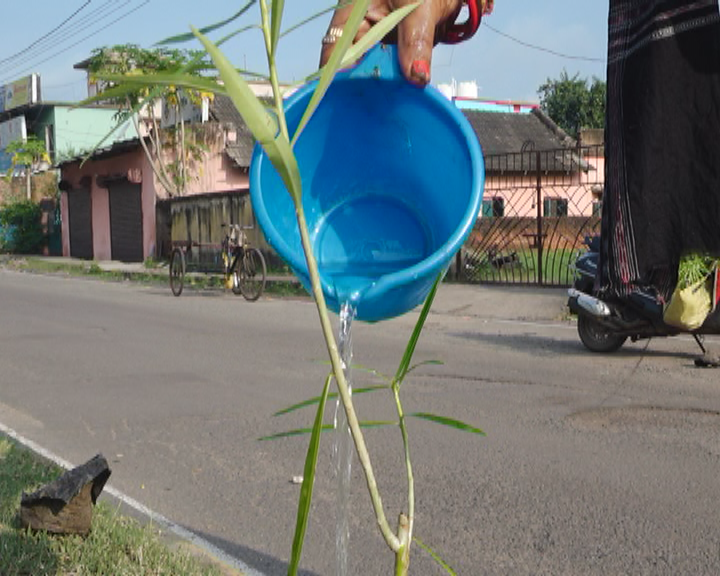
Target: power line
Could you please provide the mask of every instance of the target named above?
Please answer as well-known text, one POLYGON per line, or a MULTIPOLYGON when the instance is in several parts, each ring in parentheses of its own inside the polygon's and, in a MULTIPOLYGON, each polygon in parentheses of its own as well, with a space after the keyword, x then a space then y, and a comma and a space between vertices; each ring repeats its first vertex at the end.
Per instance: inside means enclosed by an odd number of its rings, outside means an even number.
POLYGON ((60 29, 71 20, 80 12, 91 3, 92 0, 85 0, 87 1, 62 22, 51 30, 33 42, 22 50, 4 59, 0 60, 0 64, 7 62, 29 51, 37 44, 60 29))
POLYGON ((607 60, 603 58, 596 58, 580 56, 569 55, 536 45, 522 41, 487 24, 483 20, 482 25, 497 34, 521 45, 528 48, 543 52, 566 59, 603 63, 607 60))
POLYGON ((37 66, 57 57, 61 54, 80 44, 86 40, 94 36, 135 12, 150 2, 150 0, 144 0, 143 2, 131 10, 126 12, 104 26, 85 36, 76 42, 62 49, 55 52, 50 56, 33 64, 32 66, 14 74, 13 77, 5 78, 0 80, 0 84, 6 83, 8 81, 17 76, 30 71, 37 66))
POLYGON ((15 61, 5 66, 0 67, 3 76, 11 71, 36 60, 43 54, 58 47, 84 31, 91 28, 104 20, 114 13, 126 6, 132 0, 126 0, 118 6, 113 7, 112 4, 116 4, 118 0, 107 0, 94 10, 86 14, 80 19, 72 23, 67 27, 63 29, 58 29, 54 31, 55 37, 50 35, 37 45, 31 53, 19 56, 15 61))

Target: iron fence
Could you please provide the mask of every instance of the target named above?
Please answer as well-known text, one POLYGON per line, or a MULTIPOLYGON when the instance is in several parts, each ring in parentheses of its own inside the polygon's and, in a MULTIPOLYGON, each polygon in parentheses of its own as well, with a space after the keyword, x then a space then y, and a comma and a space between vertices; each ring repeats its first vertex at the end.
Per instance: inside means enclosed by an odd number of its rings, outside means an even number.
POLYGON ((585 236, 599 234, 602 197, 604 186, 604 151, 602 145, 578 148, 541 151, 524 150, 519 153, 485 156, 486 180, 481 213, 471 234, 457 257, 455 274, 459 280, 474 283, 514 284, 529 284, 551 286, 567 286, 572 283, 573 273, 570 266, 583 249, 585 236))

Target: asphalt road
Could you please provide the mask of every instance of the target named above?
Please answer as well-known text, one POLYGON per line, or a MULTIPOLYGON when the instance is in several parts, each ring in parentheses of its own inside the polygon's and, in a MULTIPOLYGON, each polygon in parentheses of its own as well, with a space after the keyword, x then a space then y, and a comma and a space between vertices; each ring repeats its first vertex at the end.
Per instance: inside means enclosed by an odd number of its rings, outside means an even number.
MULTIPOLYGON (((417 494, 416 537, 434 549, 460 575, 507 575, 720 574, 720 371, 694 368, 695 345, 688 338, 636 343, 606 358, 584 352, 571 322, 562 319, 562 293, 444 286, 416 351, 416 361, 439 359, 446 364, 422 366, 412 373, 403 391, 404 410, 431 412, 464 420, 488 432, 484 438, 420 421, 411 421, 410 435, 417 494)), ((286 573, 300 486, 291 480, 302 473, 307 436, 260 443, 258 437, 312 424, 312 409, 273 418, 274 411, 319 394, 327 368, 315 310, 310 301, 263 299, 255 303, 220 293, 189 293, 174 299, 168 289, 0 271, 0 424, 76 465, 101 452, 113 468, 109 485, 196 533, 266 576, 286 573)), ((324 437, 303 565, 306 574, 335 574, 335 482, 332 471, 332 435, 324 437)), ((352 477, 349 562, 351 575, 392 574, 392 556, 376 531, 358 462, 352 477)), ((356 323, 353 329, 355 363, 392 374, 417 314, 375 325, 356 323)), ((369 429, 366 437, 389 519, 405 509, 401 443, 395 428, 369 429)), ((356 395, 361 420, 382 420, 394 417, 389 394, 356 395)), ((445 574, 424 551, 414 547, 410 573, 426 576, 445 574)), ((365 372, 355 371, 355 387, 377 382, 365 372)))

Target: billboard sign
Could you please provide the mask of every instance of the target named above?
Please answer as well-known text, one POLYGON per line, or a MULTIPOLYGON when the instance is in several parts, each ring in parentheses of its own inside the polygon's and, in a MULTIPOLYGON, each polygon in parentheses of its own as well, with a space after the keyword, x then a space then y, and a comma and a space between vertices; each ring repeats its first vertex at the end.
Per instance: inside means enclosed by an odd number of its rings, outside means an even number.
POLYGON ((12 157, 5 153, 5 148, 12 142, 18 140, 26 141, 27 137, 26 125, 24 116, 19 116, 5 122, 0 123, 0 173, 5 173, 11 167, 12 161, 12 157))
POLYGON ((40 99, 40 80, 38 74, 34 74, 4 85, 0 85, 0 112, 8 111, 21 106, 37 103, 40 99))

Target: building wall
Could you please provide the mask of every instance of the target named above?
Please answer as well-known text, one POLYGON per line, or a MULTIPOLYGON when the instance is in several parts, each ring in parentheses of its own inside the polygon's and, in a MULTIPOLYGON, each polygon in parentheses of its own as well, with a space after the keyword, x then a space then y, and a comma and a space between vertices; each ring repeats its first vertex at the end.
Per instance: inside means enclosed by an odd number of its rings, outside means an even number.
MULTIPOLYGON (((102 180, 98 181, 98 177, 119 177, 126 176, 132 182, 139 182, 141 186, 141 194, 143 221, 143 258, 154 257, 156 246, 155 213, 155 191, 152 171, 142 150, 139 148, 109 159, 88 161, 80 168, 80 162, 74 162, 62 166, 62 179, 74 188, 80 187, 80 181, 85 177, 91 178, 91 194, 94 259, 99 260, 110 260, 112 255, 109 201, 109 190, 101 186, 102 180)), ((64 224, 62 234, 63 256, 70 256, 69 227, 64 224)), ((63 222, 68 222, 68 213, 67 192, 62 192, 61 207, 63 222)))
MULTIPOLYGON (((220 192, 249 189, 249 180, 247 172, 237 167, 224 151, 226 144, 226 133, 216 124, 196 125, 200 133, 200 138, 206 150, 202 155, 202 160, 191 165, 191 175, 187 180, 184 196, 189 196, 214 192, 220 192)), ((155 185, 159 199, 166 199, 170 197, 159 178, 154 177, 155 185)), ((168 151, 165 157, 167 166, 173 159, 172 152, 168 151)))
MULTIPOLYGON (((117 110, 110 108, 86 107, 76 108, 63 105, 54 105, 48 107, 46 111, 40 116, 34 128, 35 133, 39 138, 45 140, 45 126, 53 126, 53 143, 56 160, 71 157, 94 149, 113 129, 118 122, 113 118, 117 110)), ((116 141, 124 140, 136 137, 133 125, 129 123, 114 133, 103 145, 104 146, 116 141)))
MULTIPOLYGON (((136 148, 108 159, 87 161, 81 168, 79 160, 62 166, 62 179, 74 188, 80 187, 80 181, 85 177, 91 178, 91 192, 94 259, 99 260, 108 260, 112 258, 109 200, 109 192, 98 183, 98 178, 125 176, 132 182, 140 182, 143 225, 143 258, 155 257, 158 252, 156 222, 156 201, 168 198, 168 193, 161 185, 144 151, 138 143, 136 148)), ((224 152, 224 136, 209 140, 208 152, 203 153, 202 161, 193 169, 197 177, 190 181, 185 196, 247 190, 249 186, 247 173, 234 165, 224 152)), ((69 234, 69 226, 64 225, 62 235, 63 255, 70 256, 69 234)), ((68 222, 68 210, 67 193, 63 192, 61 202, 63 222, 68 222)))

